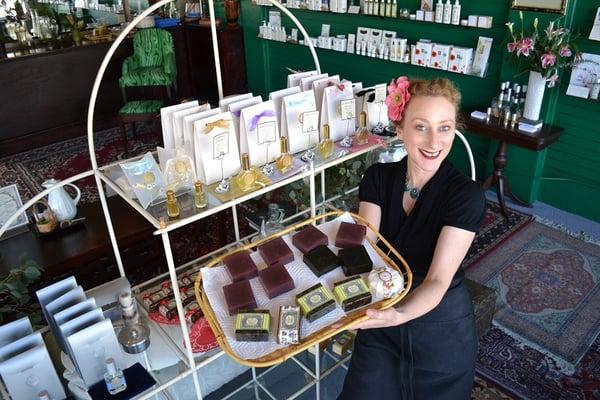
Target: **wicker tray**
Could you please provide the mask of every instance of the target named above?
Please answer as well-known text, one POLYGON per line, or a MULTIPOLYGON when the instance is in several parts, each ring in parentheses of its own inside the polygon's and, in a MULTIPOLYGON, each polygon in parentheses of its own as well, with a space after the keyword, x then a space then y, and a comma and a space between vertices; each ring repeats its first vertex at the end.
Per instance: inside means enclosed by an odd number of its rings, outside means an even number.
MULTIPOLYGON (((243 250, 253 251, 257 246, 274 238, 283 236, 293 232, 309 224, 315 223, 348 214, 357 222, 367 226, 368 230, 376 234, 379 246, 369 239, 366 239, 381 258, 388 266, 398 270, 404 277, 404 290, 395 297, 378 301, 370 305, 348 313, 336 322, 340 327, 336 329, 329 325, 307 336, 302 337, 299 344, 285 346, 259 358, 247 359, 240 357, 232 348, 203 288, 202 273, 198 274, 195 283, 195 291, 198 302, 222 350, 239 363, 252 367, 267 367, 281 362, 345 330, 352 324, 367 319, 366 312, 367 308, 386 309, 403 299, 407 294, 412 284, 412 272, 402 256, 363 218, 355 214, 333 211, 307 220, 287 228, 275 234, 261 240, 239 248, 215 258, 202 268, 212 268, 220 265, 224 257, 243 250), (400 261, 400 266, 392 259, 392 255, 400 261)), ((276 316, 272 315, 273 324, 277 323, 276 316)))

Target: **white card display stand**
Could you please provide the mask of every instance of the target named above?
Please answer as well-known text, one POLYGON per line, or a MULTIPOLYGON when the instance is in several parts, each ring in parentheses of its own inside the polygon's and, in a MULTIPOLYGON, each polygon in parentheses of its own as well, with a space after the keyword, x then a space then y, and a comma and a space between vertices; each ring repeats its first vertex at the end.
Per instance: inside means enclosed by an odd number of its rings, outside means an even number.
POLYGON ((195 137, 195 151, 196 169, 198 178, 203 184, 208 185, 219 181, 223 178, 227 178, 236 175, 240 170, 240 155, 238 150, 237 135, 233 123, 231 113, 226 112, 200 120, 194 122, 195 137), (223 175, 221 175, 221 165, 223 168, 223 175))
POLYGON ((303 121, 302 114, 306 112, 318 110, 315 103, 314 93, 311 89, 307 91, 284 97, 282 105, 282 115, 281 134, 288 138, 288 144, 290 153, 297 153, 308 149, 310 137, 310 145, 315 146, 319 140, 319 128, 317 125, 316 130, 309 132, 303 132, 302 121, 303 121))
POLYGON ((175 138, 173 128, 173 112, 180 111, 189 108, 198 107, 199 104, 197 100, 161 108, 160 112, 161 118, 161 122, 163 139, 163 143, 165 148, 175 148, 175 138))
POLYGON ((261 166, 276 159, 280 154, 279 133, 277 117, 273 101, 270 100, 265 102, 242 109, 240 119, 240 153, 249 153, 250 163, 254 166, 261 166))
MULTIPOLYGON (((330 128, 330 137, 334 142, 342 139, 347 135, 352 135, 356 126, 356 115, 351 118, 346 118, 340 114, 342 101, 349 100, 354 98, 351 82, 346 82, 340 85, 336 85, 325 88, 324 93, 321 111, 321 124, 329 124, 330 128)), ((354 109, 355 112, 355 104, 354 109)))

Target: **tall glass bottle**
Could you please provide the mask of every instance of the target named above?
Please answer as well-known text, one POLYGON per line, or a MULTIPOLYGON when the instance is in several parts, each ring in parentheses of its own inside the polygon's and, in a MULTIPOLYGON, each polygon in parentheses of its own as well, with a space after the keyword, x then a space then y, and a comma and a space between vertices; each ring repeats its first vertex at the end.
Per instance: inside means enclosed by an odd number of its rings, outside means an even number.
POLYGON ((318 149, 319 153, 323 159, 328 158, 332 154, 334 146, 333 142, 330 138, 330 128, 328 124, 324 124, 322 130, 323 128, 323 137, 319 144, 318 149))
POLYGON ((238 186, 242 192, 250 191, 254 188, 257 178, 257 171, 253 168, 250 165, 249 155, 247 153, 243 153, 241 157, 242 170, 240 172, 236 177, 236 181, 238 186))
POLYGON ((195 207, 198 209, 202 209, 206 207, 207 206, 207 202, 206 195, 204 191, 202 183, 200 181, 196 181, 195 184, 195 190, 194 199, 195 207))
POLYGON ((170 219, 174 219, 179 217, 180 213, 180 211, 178 203, 174 193, 172 190, 168 190, 167 193, 167 214, 169 218, 170 219))
POLYGON ((113 359, 109 358, 105 360, 105 365, 106 371, 104 377, 105 383, 108 391, 112 396, 125 390, 127 387, 123 372, 117 368, 113 359))
POLYGON ((355 134, 354 139, 354 143, 358 145, 363 145, 367 144, 371 132, 370 132, 366 126, 367 115, 365 111, 362 111, 359 116, 359 126, 355 134))
POLYGON ((276 159, 275 164, 276 168, 282 173, 284 173, 291 169, 292 164, 293 160, 293 156, 289 152, 287 138, 282 136, 280 139, 280 151, 281 155, 276 159))

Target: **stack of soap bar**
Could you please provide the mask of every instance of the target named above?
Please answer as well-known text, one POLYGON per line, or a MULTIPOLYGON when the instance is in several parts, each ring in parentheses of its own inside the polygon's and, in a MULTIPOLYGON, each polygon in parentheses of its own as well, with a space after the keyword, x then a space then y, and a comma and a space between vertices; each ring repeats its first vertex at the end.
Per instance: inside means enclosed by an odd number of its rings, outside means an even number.
POLYGON ((278 237, 267 242, 259 246, 258 249, 260 254, 267 265, 272 265, 278 263, 285 264, 290 262, 294 260, 294 256, 291 249, 285 242, 282 238, 278 237))
POLYGON ((335 245, 338 247, 345 248, 357 246, 362 244, 364 239, 366 235, 366 226, 352 223, 342 222, 341 221, 336 238, 335 245))
POLYGON ((260 281, 268 295, 269 299, 273 298, 289 291, 295 288, 294 282, 284 265, 279 263, 273 265, 259 271, 258 273, 260 281))
POLYGON ((269 341, 270 323, 270 315, 268 310, 240 310, 236 317, 235 334, 237 341, 269 341))
POLYGON ((223 258, 223 262, 233 281, 236 282, 253 278, 257 276, 258 272, 257 267, 247 250, 243 250, 227 256, 223 258))
POLYGON ((350 276, 361 274, 371 271, 373 264, 364 246, 361 245, 348 248, 343 248, 338 251, 338 257, 345 275, 350 276))
POLYGON ((335 309, 336 305, 335 301, 329 291, 326 289, 319 283, 300 293, 296 297, 296 301, 306 319, 310 322, 312 322, 327 314, 335 309))
POLYGON ((292 239, 293 245, 299 249, 302 253, 306 253, 318 246, 323 245, 327 246, 329 242, 327 236, 317 228, 312 225, 308 225, 299 232, 294 235, 292 239))
POLYGON ((339 303, 346 312, 350 311, 365 305, 370 304, 372 296, 367 285, 361 277, 352 277, 334 284, 334 295, 339 303))
POLYGON ((322 275, 331 271, 340 265, 340 262, 337 256, 325 245, 319 245, 310 251, 304 254, 303 261, 318 278, 322 275))
POLYGON ((277 334, 277 339, 279 344, 295 344, 299 343, 300 333, 300 308, 296 306, 281 306, 279 312, 279 318, 277 334))
POLYGON ((256 302, 249 280, 237 282, 224 286, 223 290, 228 307, 229 314, 233 316, 241 309, 249 309, 256 308, 256 302))

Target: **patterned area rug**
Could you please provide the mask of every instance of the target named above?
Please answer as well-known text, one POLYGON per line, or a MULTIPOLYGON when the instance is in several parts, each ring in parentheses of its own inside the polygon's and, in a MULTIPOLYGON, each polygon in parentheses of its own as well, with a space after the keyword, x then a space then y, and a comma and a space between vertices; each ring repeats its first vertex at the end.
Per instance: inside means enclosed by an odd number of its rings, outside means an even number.
POLYGON ((529 225, 494 250, 469 271, 468 277, 495 289, 499 295, 495 316, 496 324, 529 346, 545 352, 556 360, 558 366, 568 372, 572 372, 600 331, 600 247, 576 239, 566 234, 536 222, 529 225))

